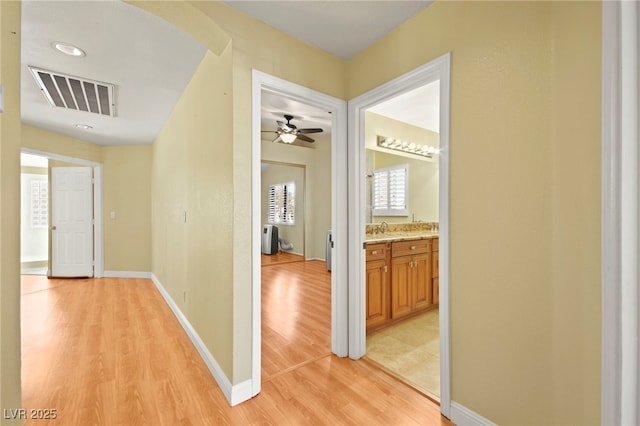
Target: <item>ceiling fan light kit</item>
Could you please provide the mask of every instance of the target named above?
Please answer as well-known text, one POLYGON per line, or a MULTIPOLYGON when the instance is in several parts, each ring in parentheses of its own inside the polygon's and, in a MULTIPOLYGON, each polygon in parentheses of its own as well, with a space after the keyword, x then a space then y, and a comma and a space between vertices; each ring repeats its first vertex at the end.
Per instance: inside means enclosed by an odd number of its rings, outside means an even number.
POLYGON ((297 135, 289 133, 284 133, 279 135, 280 139, 285 143, 289 144, 293 142, 297 139, 297 135))
POLYGON ((278 127, 276 131, 270 131, 264 130, 261 132, 272 132, 277 134, 276 138, 271 142, 282 142, 288 144, 290 144, 299 139, 306 142, 314 142, 314 140, 304 134, 317 133, 323 132, 322 128, 299 128, 290 122, 295 117, 286 113, 283 117, 287 120, 286 124, 282 121, 277 121, 278 127))

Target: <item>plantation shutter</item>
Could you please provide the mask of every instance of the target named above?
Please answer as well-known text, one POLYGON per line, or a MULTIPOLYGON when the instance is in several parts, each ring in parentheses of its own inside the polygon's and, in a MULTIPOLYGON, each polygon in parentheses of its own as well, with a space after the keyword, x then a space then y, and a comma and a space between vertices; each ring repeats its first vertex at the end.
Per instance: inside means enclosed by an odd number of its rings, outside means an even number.
POLYGON ((408 216, 408 164, 373 170, 372 179, 372 210, 374 216, 408 216))
POLYGON ((293 183, 271 185, 269 188, 268 201, 268 222, 278 224, 295 224, 295 184, 293 183))

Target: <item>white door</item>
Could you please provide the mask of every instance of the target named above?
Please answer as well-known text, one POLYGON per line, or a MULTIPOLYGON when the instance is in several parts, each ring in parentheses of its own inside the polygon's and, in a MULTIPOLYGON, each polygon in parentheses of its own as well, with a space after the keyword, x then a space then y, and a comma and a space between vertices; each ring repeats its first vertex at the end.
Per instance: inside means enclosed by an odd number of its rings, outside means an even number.
POLYGON ((51 179, 52 195, 51 199, 52 213, 51 223, 52 227, 52 277, 93 277, 93 198, 92 167, 52 167, 51 172, 51 179))

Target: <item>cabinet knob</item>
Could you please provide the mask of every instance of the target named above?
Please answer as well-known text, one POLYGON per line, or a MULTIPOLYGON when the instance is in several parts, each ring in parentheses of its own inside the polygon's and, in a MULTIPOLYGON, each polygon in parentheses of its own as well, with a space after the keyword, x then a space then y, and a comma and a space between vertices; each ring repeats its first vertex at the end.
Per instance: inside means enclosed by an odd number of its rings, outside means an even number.
POLYGON ((377 255, 378 253, 378 251, 376 250, 374 250, 372 251, 371 252, 372 255, 377 255))
POLYGON ((416 246, 411 246, 411 250, 415 250, 416 248, 416 246))

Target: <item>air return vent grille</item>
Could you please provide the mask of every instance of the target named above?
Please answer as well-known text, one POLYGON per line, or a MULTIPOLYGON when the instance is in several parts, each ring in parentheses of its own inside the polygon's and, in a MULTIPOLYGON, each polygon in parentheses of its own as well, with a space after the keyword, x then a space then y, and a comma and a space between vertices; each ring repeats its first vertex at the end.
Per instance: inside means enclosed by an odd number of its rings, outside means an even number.
POLYGON ((73 110, 84 111, 108 116, 115 117, 115 103, 114 99, 115 85, 62 74, 33 67, 28 67, 45 97, 52 106, 73 110))

